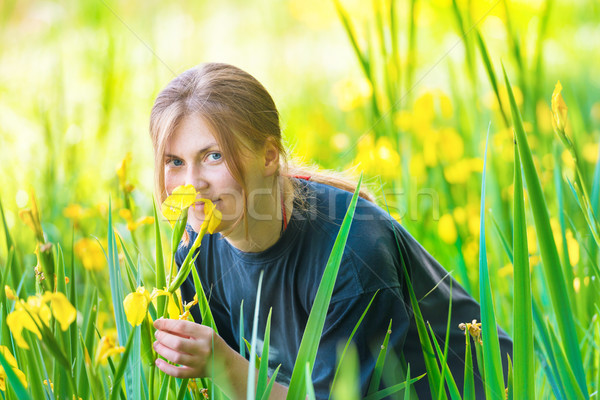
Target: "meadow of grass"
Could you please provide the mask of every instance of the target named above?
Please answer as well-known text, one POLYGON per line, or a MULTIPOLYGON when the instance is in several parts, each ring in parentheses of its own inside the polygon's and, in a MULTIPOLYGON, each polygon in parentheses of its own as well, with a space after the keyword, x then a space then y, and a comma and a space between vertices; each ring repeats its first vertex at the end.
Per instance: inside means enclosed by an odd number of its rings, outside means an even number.
MULTIPOLYGON (((151 318, 186 314, 178 297, 172 250, 180 237, 182 218, 172 229, 152 199, 152 152, 147 130, 152 99, 172 76, 202 61, 226 61, 246 69, 266 85, 280 107, 286 142, 299 159, 337 170, 352 168, 379 196, 379 202, 423 244, 482 305, 482 317, 465 316, 466 348, 484 371, 488 398, 513 398, 597 398, 600 384, 600 269, 600 77, 595 73, 600 62, 600 6, 594 2, 531 1, 377 0, 368 3, 351 0, 270 2, 266 0, 162 5, 154 2, 5 1, 0 4, 0 157, 2 161, 0 275, 0 392, 3 398, 203 398, 206 387, 211 398, 226 397, 209 380, 173 380, 153 368, 151 318), (510 333, 515 345, 508 382, 504 382, 495 328, 496 322, 510 333), (145 303, 148 312, 132 317, 125 312, 130 301, 145 303)), ((471 398, 472 374, 467 374, 462 395, 444 363, 443 339, 428 334, 426 321, 420 321, 421 344, 427 351, 428 381, 436 398, 471 398)), ((310 374, 323 317, 315 310, 293 375, 292 398, 311 397, 310 374)), ((354 349, 348 343, 339 356, 345 358, 331 393, 337 398, 359 397, 352 389, 357 369, 354 349)), ((325 309, 346 232, 343 228, 323 281, 318 310, 325 309)), ((248 337, 250 358, 260 352, 258 387, 248 398, 269 396, 265 351, 257 351, 256 338, 248 337)), ((406 381, 392 385, 388 391, 409 399, 410 369, 406 381)), ((200 289, 198 299, 207 325, 213 320, 200 289)), ((376 380, 385 374, 385 351, 378 358, 376 380)), ((372 389, 367 398, 384 396, 372 389)))

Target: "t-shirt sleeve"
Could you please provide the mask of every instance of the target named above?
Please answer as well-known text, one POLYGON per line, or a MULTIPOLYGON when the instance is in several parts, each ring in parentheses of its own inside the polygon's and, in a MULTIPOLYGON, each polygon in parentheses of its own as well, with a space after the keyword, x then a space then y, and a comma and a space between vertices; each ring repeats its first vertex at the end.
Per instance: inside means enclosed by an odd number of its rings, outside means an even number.
MULTIPOLYGON (((409 325, 409 316, 397 287, 379 290, 353 338, 358 355, 360 368, 360 384, 363 397, 366 393, 375 364, 391 320, 392 324, 388 349, 402 349, 409 325)), ((312 376, 316 399, 325 399, 329 397, 330 385, 334 377, 339 360, 337 350, 345 345, 350 335, 375 293, 371 292, 331 303, 326 319, 312 376)))

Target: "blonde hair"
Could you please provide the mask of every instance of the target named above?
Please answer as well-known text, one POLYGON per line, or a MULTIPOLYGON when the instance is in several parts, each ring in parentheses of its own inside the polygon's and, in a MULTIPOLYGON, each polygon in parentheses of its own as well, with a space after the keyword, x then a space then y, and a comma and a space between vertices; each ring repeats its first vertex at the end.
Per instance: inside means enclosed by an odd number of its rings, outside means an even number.
MULTIPOLYGON (((241 157, 245 150, 252 152, 264 146, 270 140, 278 150, 280 157, 280 172, 285 180, 297 175, 310 176, 310 180, 334 186, 353 193, 357 184, 339 174, 327 173, 315 168, 288 165, 286 149, 283 145, 278 111, 272 98, 262 84, 248 73, 232 65, 221 63, 205 63, 185 71, 175 78, 158 94, 152 109, 150 119, 150 133, 154 149, 155 173, 154 177, 156 201, 160 204, 167 198, 164 179, 164 156, 166 144, 184 118, 191 115, 199 115, 210 128, 222 152, 227 167, 234 178, 242 187, 244 206, 240 220, 246 221, 247 205, 247 192, 244 180, 245 173, 241 157)), ((361 190, 360 196, 373 202, 373 195, 368 190, 361 190)), ((297 197, 298 191, 293 189, 293 195, 297 197)))

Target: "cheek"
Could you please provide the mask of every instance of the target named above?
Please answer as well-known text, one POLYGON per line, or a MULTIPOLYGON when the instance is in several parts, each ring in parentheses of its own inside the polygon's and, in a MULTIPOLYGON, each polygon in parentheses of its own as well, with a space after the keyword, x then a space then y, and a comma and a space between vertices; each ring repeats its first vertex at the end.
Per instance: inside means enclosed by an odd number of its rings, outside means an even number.
POLYGON ((165 188, 167 192, 167 194, 171 194, 174 189, 178 186, 183 185, 184 183, 178 176, 178 174, 176 174, 167 170, 165 170, 164 176, 164 180, 165 188))

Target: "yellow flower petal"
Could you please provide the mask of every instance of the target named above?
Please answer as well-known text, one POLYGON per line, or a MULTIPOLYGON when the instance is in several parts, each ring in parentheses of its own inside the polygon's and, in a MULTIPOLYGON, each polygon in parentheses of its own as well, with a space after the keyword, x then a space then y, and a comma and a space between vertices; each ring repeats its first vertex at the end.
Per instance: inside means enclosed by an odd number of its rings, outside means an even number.
MULTIPOLYGON (((26 378, 22 371, 18 370, 18 365, 15 359, 6 346, 0 345, 0 352, 5 359, 8 363, 15 374, 25 388, 27 388, 27 383, 26 378)), ((0 364, 0 390, 4 391, 6 390, 5 386, 6 374, 4 369, 0 364)))
POLYGON ((146 290, 142 287, 140 292, 140 288, 134 292, 127 295, 124 300, 123 303, 127 319, 130 324, 135 327, 141 324, 146 316, 149 300, 149 296, 146 290))
POLYGON ((175 296, 173 295, 169 296, 168 307, 168 314, 170 319, 179 319, 179 316, 181 312, 180 308, 177 301, 175 300, 175 296))
POLYGON ((59 322, 62 330, 65 331, 67 330, 71 323, 75 321, 77 314, 75 307, 72 305, 64 294, 60 292, 53 293, 49 292, 46 292, 43 297, 46 302, 50 301, 50 307, 52 311, 52 314, 57 321, 59 322))
POLYGON ((75 243, 74 248, 75 253, 81 261, 85 269, 93 271, 97 271, 102 270, 106 267, 107 263, 104 253, 100 244, 95 239, 87 238, 82 238, 75 243))
POLYGON ((567 116, 567 107, 561 94, 562 88, 560 81, 557 81, 553 94, 552 93, 551 105, 554 121, 555 128, 563 133, 566 126, 567 116))
POLYGON ((115 339, 114 335, 106 335, 101 338, 99 342, 97 350, 95 359, 97 364, 105 364, 107 360, 110 356, 124 352, 125 348, 122 346, 116 346, 115 339))
POLYGON ((161 210, 166 219, 167 219, 173 227, 183 210, 193 204, 196 200, 197 193, 193 185, 187 185, 185 186, 179 186, 173 190, 170 196, 168 196, 161 206, 161 210))
POLYGON ((24 349, 30 349, 26 341, 22 335, 23 329, 26 329, 34 333, 41 340, 41 334, 38 329, 31 317, 24 308, 21 307, 20 309, 14 311, 7 316, 6 321, 12 335, 16 342, 18 346, 24 349))
POLYGON ((211 235, 215 232, 220 223, 222 218, 222 214, 210 200, 206 199, 201 199, 204 203, 205 218, 203 224, 203 225, 208 224, 206 229, 211 235))
POLYGON ((18 298, 12 288, 11 288, 7 285, 5 285, 5 294, 7 299, 10 300, 18 300, 18 298))

